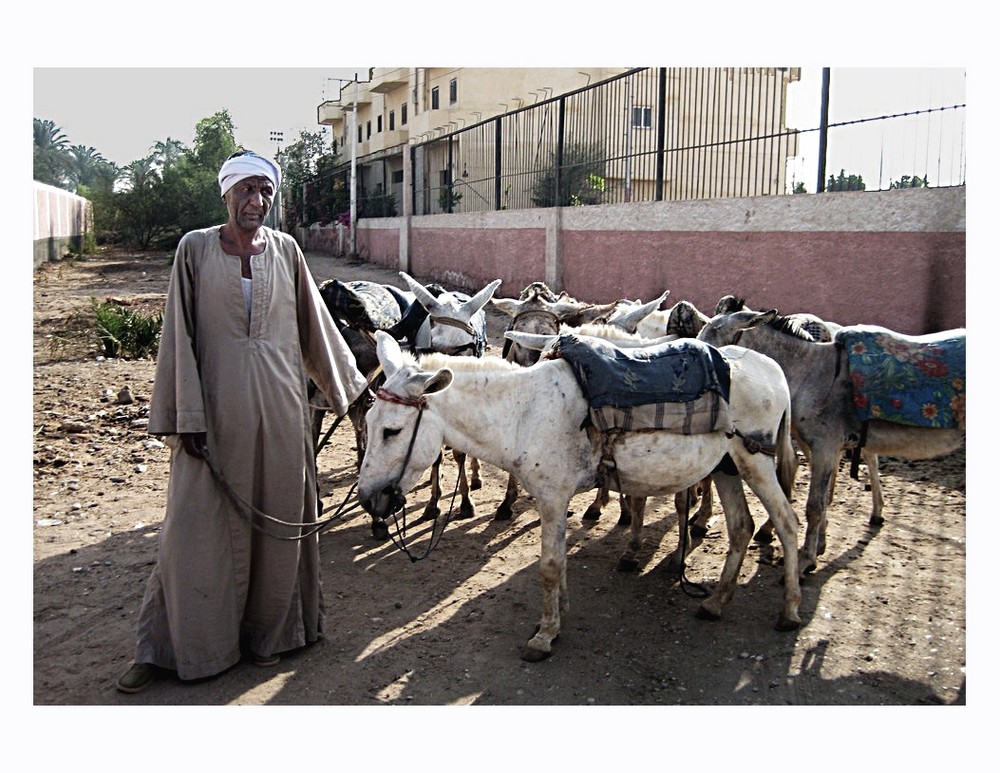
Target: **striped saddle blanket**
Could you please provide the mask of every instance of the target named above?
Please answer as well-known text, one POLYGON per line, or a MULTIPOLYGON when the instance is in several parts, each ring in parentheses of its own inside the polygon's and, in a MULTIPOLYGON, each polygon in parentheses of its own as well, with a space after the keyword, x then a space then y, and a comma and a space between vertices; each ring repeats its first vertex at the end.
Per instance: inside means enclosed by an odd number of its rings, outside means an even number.
POLYGON ((589 337, 582 338, 571 334, 560 336, 551 356, 564 358, 569 364, 590 406, 589 417, 594 427, 601 431, 666 430, 681 434, 697 434, 710 433, 729 426, 728 405, 730 382, 730 367, 717 349, 694 339, 686 339, 645 348, 623 349, 603 340, 589 337))
POLYGON ((914 426, 940 428, 965 428, 966 334, 964 329, 957 329, 921 336, 907 336, 878 326, 858 325, 843 328, 834 339, 846 352, 857 415, 863 421, 877 419, 914 426))

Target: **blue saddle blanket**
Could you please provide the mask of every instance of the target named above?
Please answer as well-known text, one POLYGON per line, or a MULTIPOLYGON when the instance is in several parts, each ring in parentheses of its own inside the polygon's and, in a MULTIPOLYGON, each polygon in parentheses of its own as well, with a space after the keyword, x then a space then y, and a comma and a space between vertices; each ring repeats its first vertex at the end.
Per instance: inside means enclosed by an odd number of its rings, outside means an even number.
POLYGON ((553 353, 569 363, 589 405, 592 422, 601 432, 615 428, 625 430, 662 429, 691 434, 716 431, 728 422, 728 404, 730 384, 730 366, 718 349, 695 339, 685 339, 643 348, 622 349, 603 339, 569 335, 560 336, 553 353))
POLYGON ((858 325, 843 328, 836 336, 835 341, 844 347, 854 392, 854 404, 858 417, 863 421, 877 419, 914 426, 940 428, 965 428, 966 334, 964 329, 957 329, 921 336, 907 336, 878 326, 858 325))

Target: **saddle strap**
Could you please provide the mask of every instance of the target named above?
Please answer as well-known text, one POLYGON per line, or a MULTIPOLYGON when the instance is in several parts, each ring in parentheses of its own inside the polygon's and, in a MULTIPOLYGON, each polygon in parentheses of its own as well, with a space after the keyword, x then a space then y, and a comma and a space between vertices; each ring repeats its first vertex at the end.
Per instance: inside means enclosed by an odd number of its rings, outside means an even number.
POLYGON ((744 435, 741 431, 734 427, 731 431, 726 433, 727 437, 731 438, 734 436, 740 437, 745 447, 751 454, 762 453, 768 456, 775 457, 777 453, 777 445, 766 445, 751 437, 744 435))

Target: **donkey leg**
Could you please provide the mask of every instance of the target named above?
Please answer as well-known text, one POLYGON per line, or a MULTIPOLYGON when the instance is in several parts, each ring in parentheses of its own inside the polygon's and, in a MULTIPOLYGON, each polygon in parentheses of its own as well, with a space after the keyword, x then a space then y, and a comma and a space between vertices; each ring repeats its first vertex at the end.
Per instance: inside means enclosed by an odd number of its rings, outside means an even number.
POLYGON ((455 519, 467 519, 473 517, 475 514, 474 506, 469 495, 470 490, 466 467, 467 454, 453 450, 453 455, 458 467, 458 482, 460 497, 460 507, 455 519))
POLYGON ((495 512, 494 519, 498 521, 502 521, 511 520, 513 513, 512 507, 518 496, 518 482, 514 475, 509 475, 507 487, 504 498, 495 512))
POLYGON ((753 523, 747 504, 740 477, 723 473, 712 475, 725 514, 728 536, 728 547, 723 569, 714 593, 700 605, 697 616, 701 618, 715 620, 721 617, 722 607, 730 601, 734 593, 738 577, 753 531, 753 523))
POLYGON ((542 614, 537 630, 520 654, 523 660, 534 662, 547 658, 551 654, 552 644, 559 634, 562 618, 569 613, 569 602, 566 575, 566 517, 569 501, 567 497, 555 502, 539 503, 541 526, 541 548, 539 566, 542 590, 542 614))
POLYGON ((713 504, 712 482, 711 477, 707 477, 694 487, 700 495, 700 503, 694 518, 689 523, 692 535, 702 537, 706 536, 712 518, 713 504))
POLYGON ((784 555, 783 566, 784 605, 775 627, 782 631, 794 630, 802 624, 798 611, 801 602, 798 563, 797 521, 794 511, 773 473, 774 467, 770 459, 753 454, 747 460, 741 460, 741 468, 750 470, 746 477, 747 483, 763 504, 778 535, 784 555))
POLYGON ((617 526, 631 526, 633 519, 633 514, 632 505, 634 501, 632 498, 620 493, 619 497, 620 509, 620 514, 617 526))
POLYGON ((839 462, 840 449, 835 447, 817 447, 812 449, 809 488, 806 507, 806 535, 799 553, 799 569, 803 574, 813 571, 816 567, 817 556, 822 552, 820 548, 825 546, 825 541, 827 502, 830 496, 831 485, 839 462))
POLYGON ((441 493, 440 482, 440 469, 443 459, 443 451, 432 466, 430 473, 431 490, 429 500, 418 522, 435 519, 441 513, 438 505, 441 493))
POLYGON ((628 500, 627 505, 632 515, 630 526, 630 538, 626 550, 619 559, 616 571, 623 572, 632 572, 638 570, 638 562, 637 555, 642 545, 642 532, 644 517, 644 513, 647 501, 646 497, 635 497, 629 496, 623 498, 628 500))
POLYGON ((878 455, 873 453, 864 454, 868 470, 868 477, 872 495, 872 512, 868 523, 873 526, 881 526, 884 522, 882 511, 884 503, 883 496, 878 467, 878 455))
POLYGON ((470 490, 473 491, 481 489, 482 485, 480 470, 480 462, 478 458, 474 457, 470 457, 470 490))
POLYGON ((594 521, 598 520, 604 507, 608 504, 610 498, 607 486, 602 484, 599 488, 595 499, 587 509, 582 517, 584 521, 594 521))

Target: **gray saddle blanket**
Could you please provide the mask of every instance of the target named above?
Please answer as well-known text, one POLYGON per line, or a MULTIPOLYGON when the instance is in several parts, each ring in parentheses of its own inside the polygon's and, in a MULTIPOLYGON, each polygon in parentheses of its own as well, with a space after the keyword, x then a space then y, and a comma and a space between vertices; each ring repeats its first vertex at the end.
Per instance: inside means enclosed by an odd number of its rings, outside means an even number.
POLYGON ((398 301, 385 286, 363 280, 343 282, 336 278, 323 283, 319 288, 320 293, 331 314, 339 315, 347 325, 353 328, 370 332, 378 330, 389 330, 400 322, 402 314, 398 301))
POLYGON ((602 339, 563 334, 552 353, 569 363, 590 407, 590 418, 595 427, 602 431, 617 429, 628 431, 647 429, 667 430, 685 434, 697 434, 713 432, 729 427, 728 404, 730 384, 730 367, 718 349, 693 339, 685 339, 644 348, 622 349, 602 339))

